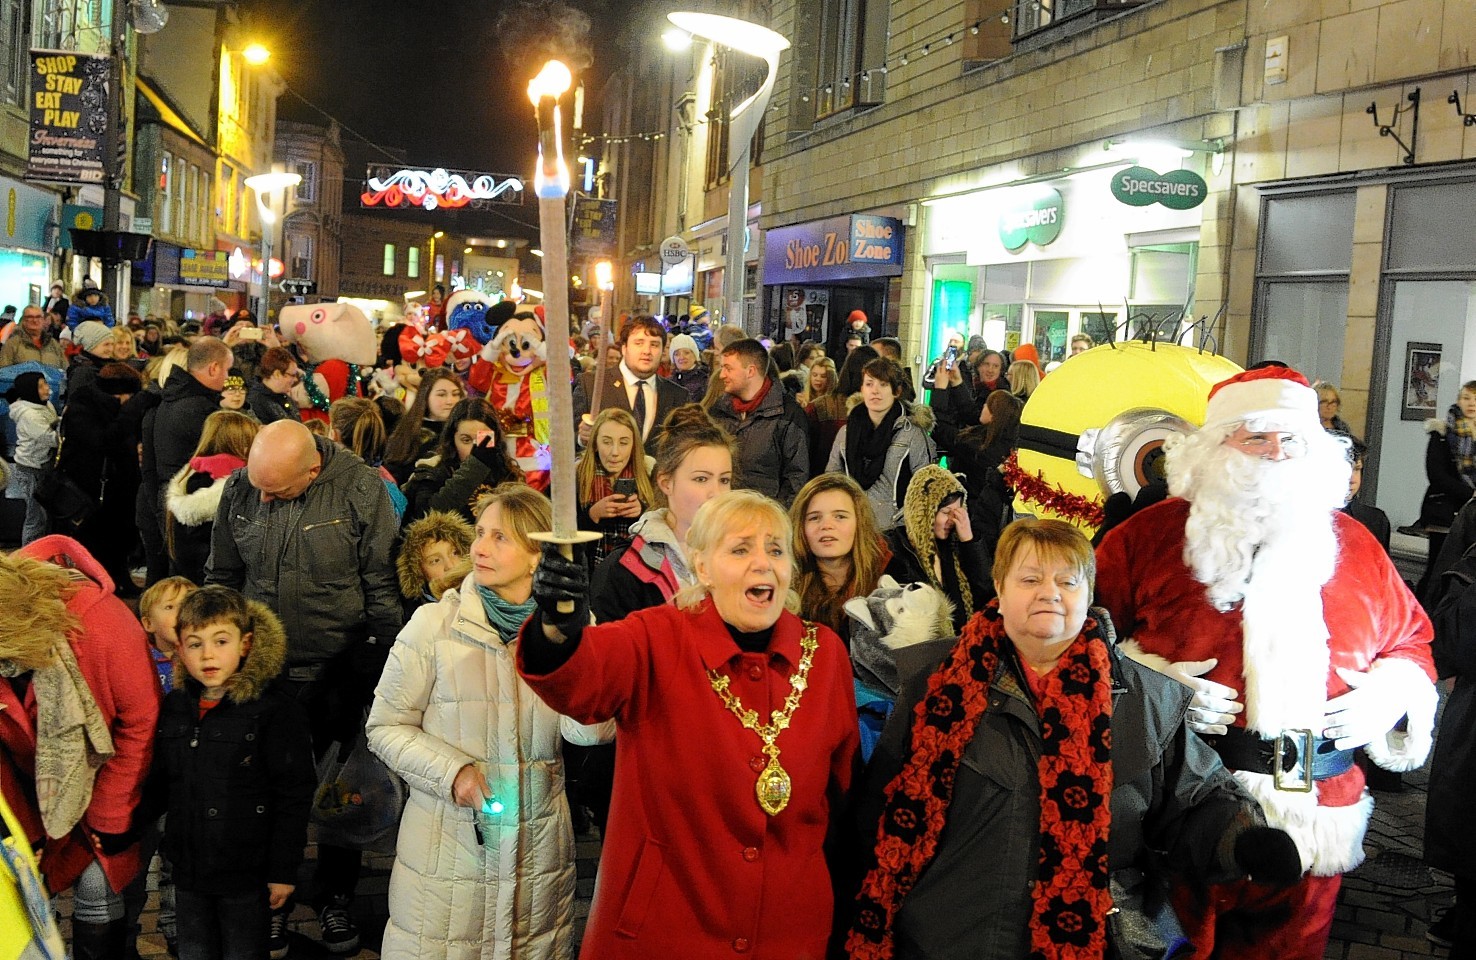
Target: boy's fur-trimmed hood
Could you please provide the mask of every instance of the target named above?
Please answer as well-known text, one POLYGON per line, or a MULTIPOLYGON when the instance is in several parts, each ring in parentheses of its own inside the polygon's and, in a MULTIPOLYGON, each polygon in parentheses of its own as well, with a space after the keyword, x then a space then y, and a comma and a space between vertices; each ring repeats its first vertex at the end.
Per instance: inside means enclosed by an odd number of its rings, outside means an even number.
POLYGON ((475 536, 474 528, 462 516, 444 511, 433 511, 411 523, 406 528, 402 545, 396 559, 396 565, 400 590, 406 600, 420 597, 428 585, 421 568, 421 554, 425 546, 436 541, 454 544, 465 557, 475 536))
MULTIPOLYGON (((235 703, 247 703, 259 699, 272 681, 279 675, 284 665, 287 642, 284 628, 276 615, 263 602, 247 600, 252 622, 252 645, 238 672, 225 682, 226 698, 235 703)), ((186 687, 198 691, 201 685, 189 676, 177 654, 173 663, 173 674, 176 687, 186 687)))

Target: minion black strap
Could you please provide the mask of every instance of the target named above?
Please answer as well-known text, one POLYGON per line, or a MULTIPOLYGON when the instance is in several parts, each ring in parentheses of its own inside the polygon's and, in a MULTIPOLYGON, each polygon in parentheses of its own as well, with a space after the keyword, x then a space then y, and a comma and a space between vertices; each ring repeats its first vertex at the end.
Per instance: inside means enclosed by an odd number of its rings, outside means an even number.
POLYGON ((1022 423, 1019 429, 1018 448, 1075 461, 1078 451, 1079 435, 1022 423))

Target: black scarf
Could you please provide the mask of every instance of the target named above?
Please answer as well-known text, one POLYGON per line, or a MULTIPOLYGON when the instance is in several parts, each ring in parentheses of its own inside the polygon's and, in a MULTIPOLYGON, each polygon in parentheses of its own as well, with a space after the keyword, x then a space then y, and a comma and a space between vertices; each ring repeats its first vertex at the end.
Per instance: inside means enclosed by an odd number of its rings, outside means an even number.
POLYGON ((897 421, 904 411, 904 403, 897 399, 878 425, 873 425, 869 411, 864 404, 859 404, 848 414, 846 430, 846 457, 847 471, 863 490, 868 489, 881 477, 897 421))

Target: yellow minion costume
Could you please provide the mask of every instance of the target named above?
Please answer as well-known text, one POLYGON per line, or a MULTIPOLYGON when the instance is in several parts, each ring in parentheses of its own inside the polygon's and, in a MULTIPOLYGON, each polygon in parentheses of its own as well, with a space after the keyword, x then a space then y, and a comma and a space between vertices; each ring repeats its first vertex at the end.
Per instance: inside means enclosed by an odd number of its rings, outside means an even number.
POLYGON ((37 869, 37 860, 18 822, 0 795, 0 960, 63 960, 66 954, 64 943, 56 926, 47 891, 37 869))

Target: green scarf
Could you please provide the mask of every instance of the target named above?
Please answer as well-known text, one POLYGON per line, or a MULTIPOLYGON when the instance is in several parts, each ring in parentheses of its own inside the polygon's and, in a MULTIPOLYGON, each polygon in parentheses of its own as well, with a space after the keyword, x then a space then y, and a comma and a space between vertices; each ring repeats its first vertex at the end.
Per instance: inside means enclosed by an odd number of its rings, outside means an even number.
POLYGON ((523 604, 514 604, 504 600, 492 589, 477 584, 476 589, 481 599, 489 624, 495 629, 504 643, 510 642, 518 633, 524 623, 536 608, 536 603, 531 597, 523 604))

